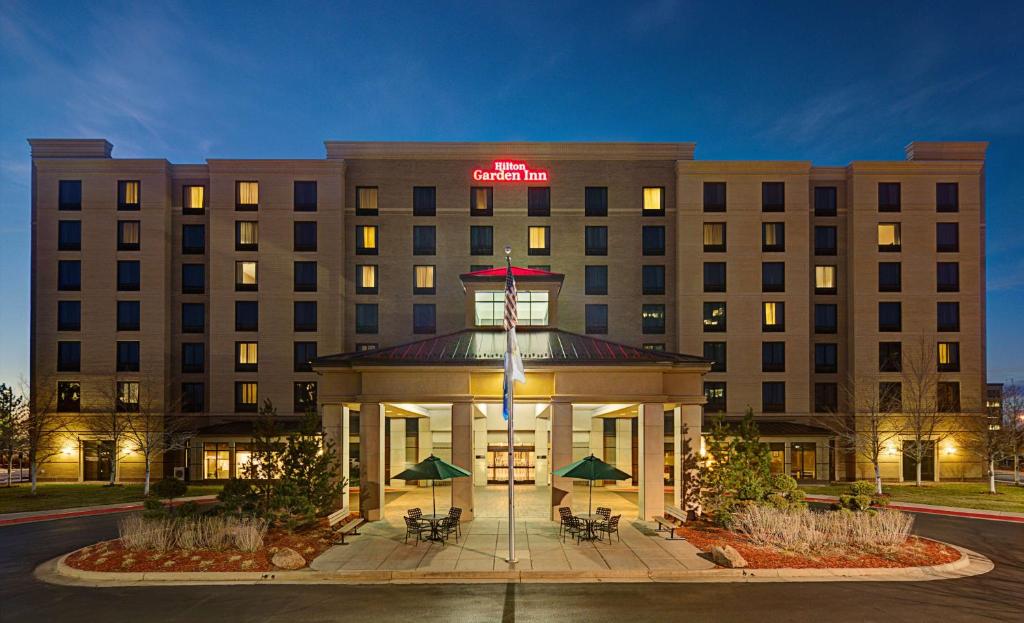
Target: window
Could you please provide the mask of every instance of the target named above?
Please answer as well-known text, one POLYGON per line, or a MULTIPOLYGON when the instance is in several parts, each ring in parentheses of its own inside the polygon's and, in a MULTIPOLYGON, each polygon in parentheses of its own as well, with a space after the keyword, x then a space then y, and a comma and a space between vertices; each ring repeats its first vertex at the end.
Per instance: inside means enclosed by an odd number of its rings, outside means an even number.
POLYGON ((81 346, 79 341, 58 341, 57 346, 57 371, 80 371, 81 346))
POLYGON ((436 226, 413 226, 413 255, 436 255, 436 226))
POLYGON ((493 228, 490 226, 470 226, 470 255, 493 255, 493 228))
POLYGON ((299 341, 294 343, 294 371, 299 372, 308 372, 312 371, 311 362, 317 358, 317 342, 311 341, 299 341))
POLYGON ((258 221, 235 221, 235 247, 236 251, 258 251, 258 221))
MULTIPOLYGON (((518 324, 526 326, 547 326, 549 319, 549 293, 545 291, 527 291, 519 290, 518 295, 518 324)), ((502 326, 504 313, 504 291, 479 291, 475 293, 475 326, 502 326)))
POLYGON ((81 288, 81 265, 79 260, 58 260, 58 290, 65 291, 79 291, 81 288))
POLYGON ((355 211, 357 216, 374 216, 378 214, 378 187, 356 187, 356 202, 355 211))
POLYGON ((936 224, 936 243, 938 252, 959 252, 959 234, 958 223, 942 222, 936 224))
POLYGON ((77 381, 61 381, 57 383, 57 408, 59 412, 80 412, 80 383, 77 381))
POLYGON ((945 382, 941 381, 937 383, 937 403, 938 411, 944 413, 955 413, 960 412, 961 408, 960 391, 960 384, 957 382, 945 382))
POLYGON ((717 222, 713 223, 703 223, 703 250, 706 252, 725 252, 727 244, 726 241, 726 223, 717 222))
POLYGON ((819 343, 815 345, 815 373, 837 373, 837 344, 833 343, 819 343))
POLYGON ((254 372, 258 370, 258 342, 235 342, 235 370, 241 372, 254 372))
POLYGON ((356 265, 356 294, 378 294, 377 265, 356 265))
POLYGON ((117 192, 118 210, 140 210, 140 181, 135 180, 131 181, 125 180, 118 181, 117 192))
POLYGON ((417 186, 413 188, 413 216, 436 216, 436 187, 417 186))
POLYGON ((644 304, 642 307, 642 332, 645 334, 664 334, 666 325, 665 304, 644 304))
POLYGON ((58 225, 58 251, 77 251, 81 249, 81 221, 69 221, 61 220, 58 225))
POLYGON ((314 212, 317 210, 317 181, 295 181, 293 188, 293 211, 314 212))
POLYGON ((815 244, 815 255, 837 255, 837 228, 834 226, 817 226, 814 228, 815 244))
POLYGON ((645 295, 661 295, 665 294, 665 265, 644 265, 642 268, 642 293, 645 295))
POLYGON ((833 265, 817 265, 815 268, 815 294, 837 294, 837 268, 833 265))
POLYGON ((785 230, 784 223, 778 222, 767 222, 762 224, 762 252, 785 252, 785 230))
POLYGON ((764 302, 762 306, 763 307, 762 316, 762 330, 766 332, 781 332, 785 330, 785 304, 782 302, 764 302))
POLYGON ((139 382, 116 382, 117 410, 121 412, 139 412, 139 382))
POLYGON ((470 190, 470 214, 473 216, 489 216, 493 215, 493 187, 472 187, 470 190))
POLYGON ((259 199, 259 183, 255 181, 236 181, 236 210, 241 211, 253 211, 258 209, 259 199))
POLYGON ((901 262, 879 262, 878 269, 878 292, 901 292, 901 262))
MULTIPOLYGON (((296 221, 293 226, 293 247, 295 252, 312 252, 317 250, 318 241, 317 228, 317 223, 314 221, 296 221)), ((357 241, 357 253, 361 253, 360 249, 357 241)), ((375 233, 376 228, 372 228, 375 233)))
POLYGON ((959 302, 939 302, 937 305, 937 330, 944 332, 957 332, 960 330, 959 309, 959 302))
POLYGON ((528 226, 528 255, 550 255, 550 226, 528 226))
POLYGON ((436 308, 435 304, 413 304, 413 334, 431 334, 436 332, 436 308))
POLYGON ((704 391, 706 402, 704 408, 705 412, 714 413, 725 413, 727 409, 726 382, 718 382, 706 381, 704 384, 704 391))
POLYGON ((585 254, 589 256, 606 256, 608 252, 608 228, 605 226, 585 226, 585 254))
POLYGON ((880 223, 877 228, 878 232, 878 250, 881 252, 899 252, 901 249, 901 227, 900 223, 880 223))
POLYGON ((955 262, 937 262, 937 292, 959 292, 959 263, 955 262))
POLYGON ((901 212, 901 187, 900 183, 886 182, 878 183, 878 212, 901 212))
POLYGON ((762 342, 762 372, 785 372, 785 342, 762 342))
POLYGON ((603 335, 608 333, 608 306, 605 304, 585 304, 585 332, 588 334, 598 334, 603 335))
POLYGON ((59 187, 58 209, 62 211, 80 211, 82 198, 82 185, 80 180, 59 180, 59 187))
POLYGON ((257 383, 253 382, 235 382, 235 411, 240 412, 255 412, 259 409, 257 400, 258 388, 257 383))
POLYGON ((838 388, 836 383, 815 383, 814 388, 814 411, 817 413, 835 413, 838 409, 838 388))
POLYGON ((642 193, 643 208, 642 214, 652 216, 662 216, 665 214, 664 187, 644 187, 642 193))
POLYGON ((959 212, 958 193, 958 183, 936 183, 936 212, 959 212))
POLYGON ((715 342, 704 342, 703 347, 703 358, 712 361, 711 372, 727 372, 727 355, 726 342, 717 341, 715 342))
POLYGON ((726 291, 726 262, 704 262, 703 267, 703 292, 722 292, 726 291))
POLYGON ((182 294, 201 294, 205 292, 205 265, 201 264, 182 264, 182 294))
POLYGON ((138 331, 140 328, 140 301, 118 301, 116 307, 116 327, 118 331, 138 331))
POLYGON ((202 213, 205 209, 206 205, 206 198, 205 187, 201 185, 184 185, 182 191, 182 199, 183 213, 190 214, 202 213))
POLYGON ((203 303, 183 303, 181 308, 182 316, 181 322, 183 333, 203 333, 205 325, 205 309, 203 303))
POLYGON ((605 265, 589 265, 585 267, 585 295, 606 295, 608 292, 608 267, 605 265))
MULTIPOLYGON (((364 352, 378 349, 378 345, 375 343, 356 343, 356 352, 364 352)), ((355 415, 358 417, 358 414, 355 415)))
POLYGON ((356 333, 363 334, 374 334, 378 333, 378 304, 356 304, 355 308, 356 316, 356 333))
POLYGON ((230 445, 226 442, 206 442, 202 444, 203 448, 203 462, 204 470, 203 477, 206 479, 228 479, 230 476, 230 445))
POLYGON ((201 342, 186 342, 182 344, 182 373, 199 373, 204 372, 205 366, 205 344, 201 342))
POLYGON ((293 290, 296 292, 317 292, 317 263, 314 261, 296 261, 293 265, 293 290))
POLYGON ((762 212, 781 212, 785 210, 785 186, 784 182, 762 182, 762 212))
POLYGON ((772 382, 762 382, 762 411, 768 413, 785 412, 785 383, 774 381, 772 382))
POLYGON ((118 341, 116 344, 116 370, 120 372, 139 371, 140 363, 140 343, 137 341, 118 341))
POLYGON ((898 332, 902 330, 901 325, 901 303, 897 302, 880 302, 878 305, 879 327, 879 332, 898 332))
POLYGON ((204 411, 204 400, 205 396, 204 383, 188 382, 181 385, 182 396, 181 397, 181 411, 184 413, 199 413, 204 411))
POLYGON ((140 262, 136 260, 126 261, 120 259, 117 263, 117 291, 138 291, 140 288, 140 262))
POLYGON ((257 263, 253 261, 235 261, 235 291, 256 291, 258 288, 257 273, 257 263))
POLYGON ((258 331, 258 302, 254 301, 235 301, 235 331, 258 331))
POLYGON ((186 224, 182 226, 182 254, 201 254, 205 253, 205 226, 201 224, 186 224))
POLYGON ((79 331, 81 322, 81 301, 58 301, 58 331, 79 331))
POLYGON ((837 332, 837 305, 833 304, 814 304, 815 326, 815 333, 822 334, 833 334, 837 332))
POLYGON ((956 372, 960 371, 960 363, 959 342, 939 342, 937 346, 938 356, 938 372, 956 372))
POLYGON ((608 208, 608 191, 607 187, 585 187, 585 216, 592 217, 600 217, 607 216, 608 208))
POLYGON ((883 413, 890 413, 902 411, 902 386, 901 382, 880 382, 878 387, 879 395, 879 410, 883 413))
POLYGON ((538 216, 543 217, 550 216, 550 187, 529 187, 527 190, 528 207, 527 216, 538 216))
POLYGON ((785 292, 785 262, 762 262, 762 292, 785 292))
MULTIPOLYGON (((136 251, 140 249, 140 221, 118 221, 117 251, 136 251)), ((202 237, 199 242, 200 248, 199 253, 203 252, 202 237)), ((186 251, 184 238, 183 240, 183 252, 197 252, 195 251, 186 251)))
POLYGON ((645 350, 661 352, 665 351, 665 343, 643 343, 641 347, 645 350))
POLYGON ((435 272, 435 266, 431 265, 415 265, 413 277, 413 295, 422 294, 431 295, 436 293, 435 272))
POLYGON ((308 411, 316 409, 317 401, 317 383, 309 381, 294 382, 293 398, 293 408, 296 413, 304 413, 308 411))
POLYGON ((726 303, 722 302, 705 302, 703 305, 703 332, 726 332, 726 303))
POLYGON ((317 331, 317 303, 314 301, 296 301, 293 306, 294 310, 294 315, 293 330, 297 332, 308 332, 317 331))
POLYGON ((879 372, 900 372, 902 369, 902 347, 901 342, 879 342, 879 372))
POLYGON ((837 191, 836 187, 815 187, 814 192, 814 210, 815 216, 825 217, 837 215, 837 191))
POLYGON ((642 241, 643 255, 648 256, 661 256, 665 255, 665 226, 642 226, 642 241))
POLYGON ((703 212, 726 212, 726 182, 703 182, 703 212))

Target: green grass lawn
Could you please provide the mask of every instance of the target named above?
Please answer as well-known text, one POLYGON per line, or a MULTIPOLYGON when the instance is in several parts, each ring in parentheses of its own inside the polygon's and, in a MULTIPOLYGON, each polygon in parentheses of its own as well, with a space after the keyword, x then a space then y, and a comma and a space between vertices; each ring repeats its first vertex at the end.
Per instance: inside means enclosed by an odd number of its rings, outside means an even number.
MULTIPOLYGON (((895 484, 883 483, 883 492, 889 494, 893 502, 905 502, 988 510, 1016 512, 1024 512, 1024 486, 1015 486, 1011 484, 997 484, 997 495, 989 494, 987 483, 981 482, 961 483, 950 483, 925 484, 920 487, 910 484, 895 484)), ((838 495, 850 492, 847 484, 829 485, 804 485, 800 487, 810 494, 831 495, 838 495)))
MULTIPOLYGON (((69 484, 39 483, 35 497, 30 492, 30 486, 26 484, 9 487, 0 486, 0 513, 48 510, 139 501, 143 499, 143 486, 139 484, 128 484, 111 487, 98 484, 69 484)), ((187 496, 209 495, 219 493, 222 485, 189 485, 187 496)))

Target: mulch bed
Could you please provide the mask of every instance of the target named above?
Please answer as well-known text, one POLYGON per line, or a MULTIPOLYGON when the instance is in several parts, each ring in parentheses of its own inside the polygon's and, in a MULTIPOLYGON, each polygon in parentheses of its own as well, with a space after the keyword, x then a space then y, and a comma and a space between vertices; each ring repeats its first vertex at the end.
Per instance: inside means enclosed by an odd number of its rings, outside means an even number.
POLYGON ((748 562, 748 568, 759 569, 798 568, 895 568, 925 566, 949 563, 960 559, 960 552, 944 544, 913 536, 898 550, 890 554, 873 554, 860 551, 838 553, 825 556, 810 556, 752 544, 748 537, 718 527, 706 522, 696 521, 676 528, 676 534, 683 537, 693 545, 704 552, 710 552, 714 546, 731 545, 748 562))

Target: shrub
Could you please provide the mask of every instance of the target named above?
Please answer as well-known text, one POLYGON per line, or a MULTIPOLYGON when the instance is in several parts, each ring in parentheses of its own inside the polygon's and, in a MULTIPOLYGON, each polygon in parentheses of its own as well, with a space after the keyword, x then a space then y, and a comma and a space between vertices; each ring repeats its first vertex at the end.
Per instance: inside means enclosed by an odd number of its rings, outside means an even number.
POLYGON ((153 495, 160 499, 167 499, 170 506, 173 508, 173 499, 182 496, 187 492, 187 484, 180 480, 171 478, 165 478, 153 484, 152 489, 153 495))
POLYGON ((234 517, 206 516, 185 518, 175 517, 149 518, 139 514, 130 514, 119 520, 119 533, 122 544, 129 550, 153 550, 164 551, 171 549, 195 550, 200 549, 222 550, 234 547, 242 551, 252 552, 262 547, 268 524, 265 519, 257 518, 238 519, 234 517))
POLYGON ((780 510, 762 505, 752 505, 733 515, 733 529, 746 534, 754 544, 775 547, 804 554, 819 555, 842 549, 852 549, 878 553, 888 553, 903 544, 908 537, 913 524, 913 516, 895 511, 886 511, 867 513, 839 512, 815 512, 805 509, 780 510))
POLYGON ((875 494, 875 483, 861 480, 863 481, 857 481, 850 484, 850 494, 857 496, 871 496, 875 494))
POLYGON ((225 484, 222 490, 217 496, 222 505, 223 510, 229 513, 237 515, 250 515, 257 512, 257 496, 251 483, 247 480, 236 478, 231 478, 225 484))
POLYGON ((870 510, 872 506, 883 507, 888 506, 888 499, 884 497, 875 494, 875 484, 867 481, 857 481, 850 484, 849 494, 838 495, 838 501, 833 508, 855 511, 866 511, 870 510))

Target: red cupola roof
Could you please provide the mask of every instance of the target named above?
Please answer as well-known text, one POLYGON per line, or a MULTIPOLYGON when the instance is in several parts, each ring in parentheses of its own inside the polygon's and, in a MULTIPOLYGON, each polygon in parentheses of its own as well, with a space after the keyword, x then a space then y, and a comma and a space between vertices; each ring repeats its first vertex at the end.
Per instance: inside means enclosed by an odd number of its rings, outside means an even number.
MULTIPOLYGON (((565 275, 558 273, 536 269, 513 266, 512 273, 515 278, 520 278, 524 277, 533 278, 547 278, 560 280, 565 275)), ((497 277, 504 278, 506 275, 506 267, 498 267, 465 273, 460 276, 463 278, 492 278, 497 277)))

